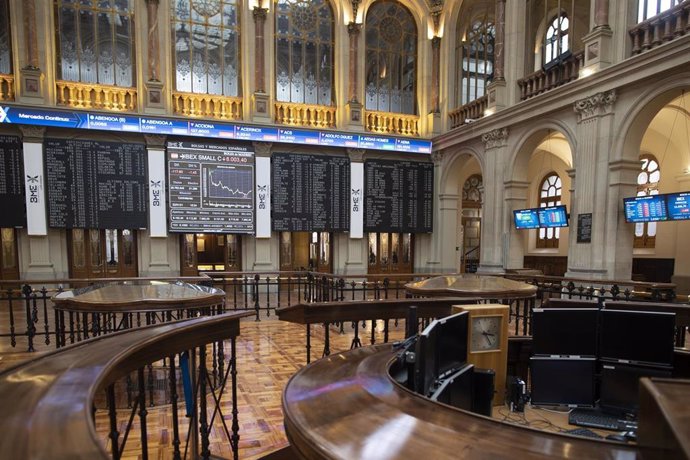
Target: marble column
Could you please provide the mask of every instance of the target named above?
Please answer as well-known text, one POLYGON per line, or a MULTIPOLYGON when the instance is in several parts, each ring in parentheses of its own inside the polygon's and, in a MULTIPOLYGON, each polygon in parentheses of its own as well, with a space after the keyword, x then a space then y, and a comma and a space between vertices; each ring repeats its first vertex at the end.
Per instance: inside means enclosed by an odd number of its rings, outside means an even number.
POLYGON ((502 81, 505 79, 504 72, 504 54, 505 32, 505 20, 506 0, 496 0, 496 8, 495 12, 496 18, 495 23, 496 29, 495 29, 494 52, 494 81, 502 81))
POLYGON ((268 9, 259 7, 254 7, 253 12, 253 16, 255 24, 255 92, 262 93, 266 93, 265 82, 265 70, 264 55, 265 51, 264 36, 264 27, 268 9))
POLYGON ((27 63, 24 68, 28 70, 39 70, 39 63, 37 45, 36 9, 35 4, 35 0, 23 0, 22 5, 23 20, 25 44, 27 52, 27 63))
MULTIPOLYGON (((529 188, 529 182, 510 180, 503 184, 506 208, 506 213, 508 220, 505 224, 509 236, 508 239, 507 258, 505 268, 510 269, 524 268, 524 258, 525 248, 529 243, 528 239, 530 232, 516 229, 512 219, 512 214, 514 210, 527 208, 529 188)), ((486 224, 482 221, 482 227, 486 224)))
POLYGON ((609 25, 609 0, 595 0, 593 4, 593 8, 591 24, 591 31, 582 38, 585 52, 584 61, 584 65, 581 69, 581 73, 585 76, 609 66, 613 61, 613 32, 609 25))
POLYGON ((159 43, 158 12, 159 0, 146 0, 147 9, 148 33, 148 81, 160 81, 160 65, 159 54, 160 50, 159 43))
POLYGON ((441 37, 435 36, 431 39, 432 55, 432 71, 431 78, 432 82, 431 91, 431 113, 440 113, 440 106, 439 101, 440 97, 439 93, 440 79, 440 53, 441 37))
MULTIPOLYGON (((362 24, 358 24, 353 21, 348 24, 349 46, 349 79, 348 92, 347 115, 347 119, 351 129, 359 130, 363 130, 362 104, 358 101, 358 95, 360 91, 358 75, 359 69, 359 40, 362 24)), ((355 10, 355 18, 356 16, 356 8, 355 10)))
POLYGON ((445 236, 442 229, 443 225, 441 213, 442 202, 441 198, 442 192, 441 176, 442 166, 445 155, 443 151, 433 151, 431 157, 434 167, 434 177, 433 222, 433 231, 430 242, 430 247, 428 251, 422 252, 428 254, 428 260, 424 262, 430 267, 432 271, 440 271, 442 249, 444 245, 445 236))
POLYGON ((595 0, 594 28, 609 27, 608 21, 609 19, 609 0, 595 0))

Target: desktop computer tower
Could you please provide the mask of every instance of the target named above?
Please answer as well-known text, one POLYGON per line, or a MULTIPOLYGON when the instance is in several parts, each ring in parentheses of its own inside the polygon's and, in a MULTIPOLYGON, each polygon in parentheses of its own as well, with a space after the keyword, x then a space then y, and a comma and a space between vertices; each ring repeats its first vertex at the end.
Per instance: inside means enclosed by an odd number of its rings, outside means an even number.
POLYGON ((492 369, 475 369, 474 372, 473 393, 471 409, 472 412, 490 417, 492 413, 492 405, 495 389, 495 371, 492 369))

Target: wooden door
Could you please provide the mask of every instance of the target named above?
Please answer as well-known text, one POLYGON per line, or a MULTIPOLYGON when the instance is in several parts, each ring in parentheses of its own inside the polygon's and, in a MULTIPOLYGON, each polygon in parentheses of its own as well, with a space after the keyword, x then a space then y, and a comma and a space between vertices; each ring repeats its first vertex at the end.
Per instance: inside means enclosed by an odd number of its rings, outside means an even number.
POLYGON ((242 271, 242 262, 241 239, 241 235, 229 234, 225 236, 225 270, 228 271, 237 272, 242 271))
POLYGON ((69 272, 71 278, 86 279, 101 278, 138 277, 136 230, 120 229, 75 229, 68 230, 68 256, 70 267, 69 272))
POLYGON ((0 252, 0 279, 5 280, 18 280, 20 276, 19 272, 18 255, 17 233, 14 228, 2 228, 0 231, 0 237, 2 246, 2 250, 0 252))
POLYGON ((280 241, 280 266, 282 271, 291 271, 310 270, 325 273, 332 273, 332 234, 328 232, 281 232, 280 241))
POLYGON ((413 235, 409 233, 368 233, 368 274, 405 274, 413 272, 413 235))
POLYGON ((180 248, 181 252, 180 257, 181 264, 180 273, 181 276, 197 276, 198 272, 197 265, 198 267, 196 244, 196 234, 182 234, 180 237, 180 248))

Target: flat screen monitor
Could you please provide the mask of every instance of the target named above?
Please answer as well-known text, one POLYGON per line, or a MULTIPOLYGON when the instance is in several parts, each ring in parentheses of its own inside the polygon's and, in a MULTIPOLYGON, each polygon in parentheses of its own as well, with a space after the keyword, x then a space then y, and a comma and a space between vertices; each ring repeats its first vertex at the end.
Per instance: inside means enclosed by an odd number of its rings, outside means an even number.
POLYGON ((544 406, 593 407, 595 400, 594 386, 595 366, 596 358, 567 358, 533 357, 530 360, 531 384, 531 405, 544 406))
POLYGON ((641 222, 660 221, 664 221, 668 219, 666 201, 666 195, 648 195, 643 196, 624 198, 624 209, 626 222, 636 223, 641 222))
POLYGON ((438 355, 437 351, 438 333, 440 330, 438 327, 438 321, 434 320, 420 333, 415 349, 416 358, 414 370, 415 380, 415 391, 420 394, 427 396, 438 376, 438 355))
POLYGON ((601 314, 600 357, 604 359, 633 363, 672 366, 674 349, 675 317, 674 313, 602 309, 601 314))
POLYGON ((661 369, 644 366, 636 366, 627 364, 623 364, 602 362, 601 371, 601 376, 600 399, 599 404, 602 409, 613 412, 636 413, 639 408, 639 379, 643 377, 662 377, 669 378, 673 375, 670 369, 661 369))
POLYGON ((473 393, 473 364, 467 364, 449 376, 443 379, 439 387, 435 390, 431 396, 432 400, 444 403, 454 407, 470 411, 472 409, 473 393))
POLYGON ((539 228, 539 221, 538 216, 537 209, 523 209, 521 210, 514 210, 514 220, 516 229, 534 229, 539 228))
POLYGON ((690 192, 684 192, 682 193, 668 194, 666 197, 668 216, 669 220, 690 220, 690 192))
POLYGON ((533 340, 533 353, 539 355, 564 356, 568 355, 585 356, 597 356, 597 338, 598 316, 599 310, 595 308, 548 308, 546 309, 534 309, 533 314, 532 332, 533 340))
POLYGON ((556 206, 538 208, 538 218, 540 226, 545 228, 562 227, 568 227, 568 219, 566 207, 565 205, 560 205, 556 206))
POLYGON ((467 359, 468 312, 462 312, 443 318, 437 319, 438 323, 437 328, 439 329, 437 347, 439 376, 443 376, 460 368, 466 363, 467 359))

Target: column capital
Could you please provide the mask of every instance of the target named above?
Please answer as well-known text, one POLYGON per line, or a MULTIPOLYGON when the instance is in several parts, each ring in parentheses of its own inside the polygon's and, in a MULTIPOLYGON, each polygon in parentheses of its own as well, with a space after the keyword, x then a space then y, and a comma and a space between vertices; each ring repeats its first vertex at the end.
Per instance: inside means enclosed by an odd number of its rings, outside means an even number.
POLYGON ((361 32, 362 24, 353 21, 349 22, 347 26, 348 34, 351 35, 357 35, 361 32))
POLYGON ((164 148, 167 139, 167 135, 149 134, 144 134, 145 139, 147 148, 164 148))
POLYGON ((487 150, 495 148, 503 147, 507 145, 507 140, 509 132, 507 127, 505 128, 498 128, 483 134, 482 136, 482 140, 485 144, 485 149, 487 150))
POLYGON ((363 158, 366 152, 366 149, 354 148, 347 148, 347 152, 351 162, 363 162, 363 158))
POLYGON ((589 97, 576 101, 573 106, 578 118, 578 123, 594 117, 602 116, 612 112, 613 105, 617 98, 615 90, 609 90, 611 91, 601 92, 589 97))
POLYGON ((161 0, 145 0, 145 2, 146 4, 159 5, 160 1, 161 0))
POLYGON ((20 125, 19 128, 22 134, 22 140, 25 142, 30 142, 41 143, 43 142, 46 130, 46 127, 38 126, 20 125))
POLYGON ((273 143, 269 142, 251 142, 254 147, 256 156, 265 157, 270 157, 271 153, 271 150, 273 143))
POLYGON ((268 10, 267 8, 263 8, 256 5, 253 9, 253 17, 255 21, 263 21, 266 19, 268 10))
POLYGON ((437 36, 434 36, 431 40, 432 49, 433 48, 438 49, 440 46, 441 41, 441 37, 437 36))
POLYGON ((431 159, 434 165, 439 167, 443 160, 444 156, 444 152, 441 150, 436 150, 438 151, 433 151, 431 154, 431 159))

